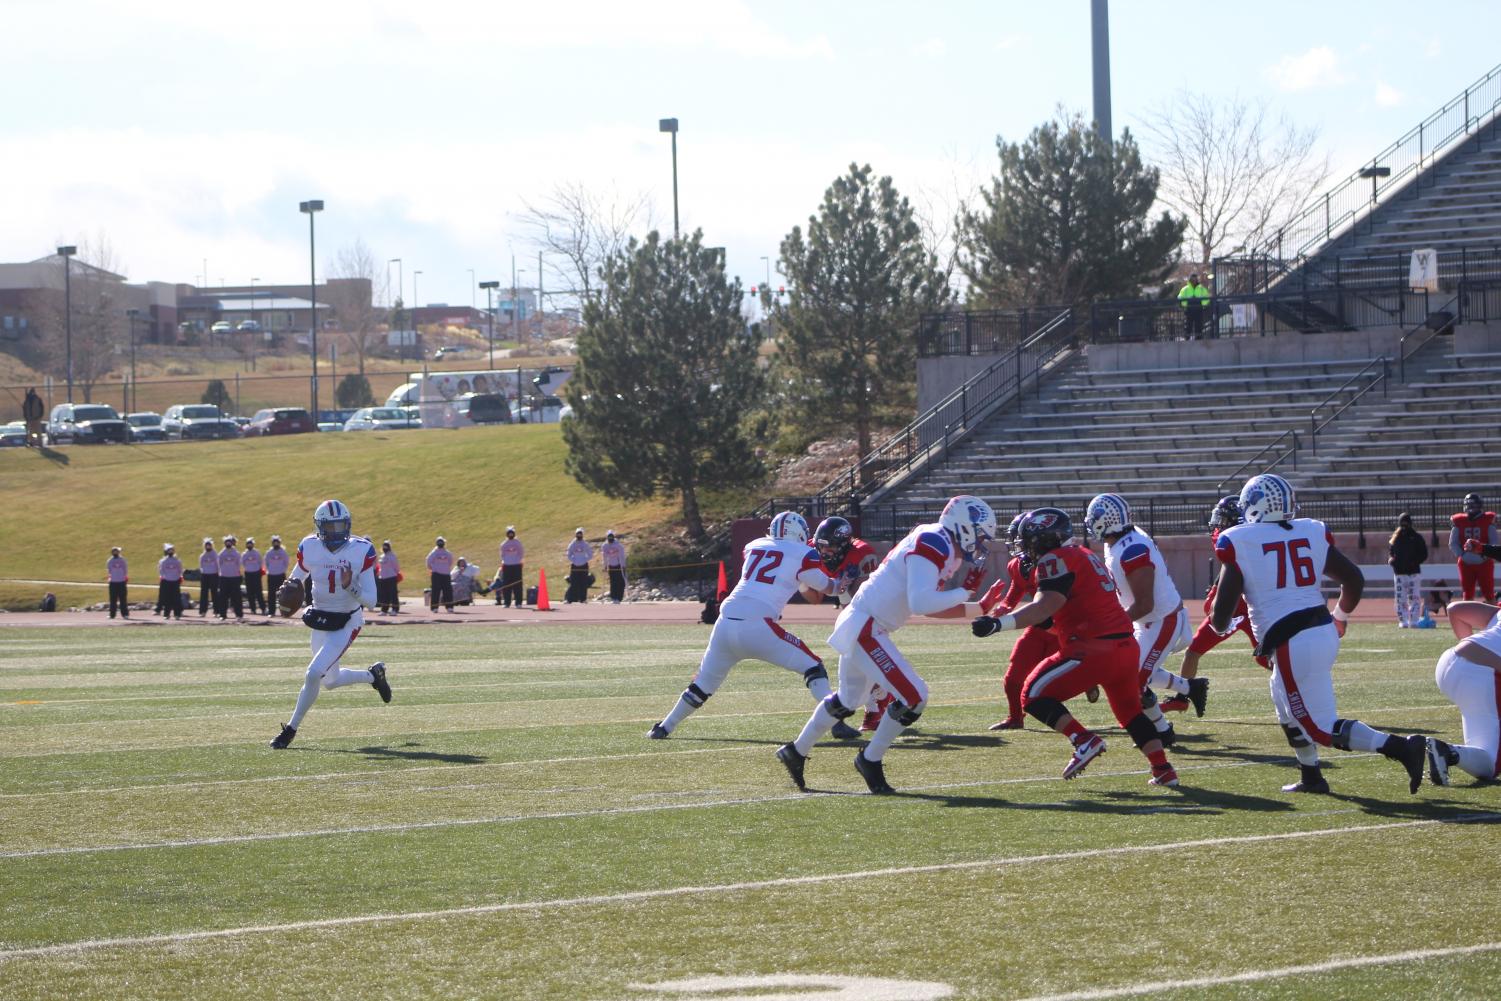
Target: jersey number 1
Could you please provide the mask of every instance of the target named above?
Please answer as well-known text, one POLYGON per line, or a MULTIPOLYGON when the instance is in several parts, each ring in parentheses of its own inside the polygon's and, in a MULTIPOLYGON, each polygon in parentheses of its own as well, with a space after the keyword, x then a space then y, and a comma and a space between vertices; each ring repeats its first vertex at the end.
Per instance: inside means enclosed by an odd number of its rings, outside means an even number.
POLYGON ((778 550, 753 550, 747 565, 743 579, 756 581, 767 584, 776 584, 774 572, 780 565, 783 559, 783 553, 778 550))
POLYGON ((1291 565, 1294 585, 1301 587, 1313 586, 1317 581, 1317 576, 1312 559, 1307 552, 1311 544, 1308 539, 1299 538, 1286 542, 1275 542, 1265 543, 1262 548, 1264 553, 1275 553, 1277 562, 1277 589, 1286 588, 1289 564, 1291 565))

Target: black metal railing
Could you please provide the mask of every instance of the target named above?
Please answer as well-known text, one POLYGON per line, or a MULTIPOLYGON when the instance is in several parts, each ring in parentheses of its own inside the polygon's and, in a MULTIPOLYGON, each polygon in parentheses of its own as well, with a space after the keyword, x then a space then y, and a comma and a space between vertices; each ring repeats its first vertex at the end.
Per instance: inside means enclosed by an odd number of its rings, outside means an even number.
POLYGON ((1220 496, 1229 485, 1241 482, 1241 478, 1249 469, 1256 468, 1261 472, 1268 472, 1278 467, 1284 460, 1291 459, 1291 467, 1296 471, 1296 459, 1300 444, 1299 430, 1295 428, 1284 432, 1257 453, 1248 459, 1216 485, 1216 494, 1220 496), (1290 437, 1291 441, 1284 450, 1267 461, 1265 457, 1283 447, 1290 437))
POLYGON ((1308 448, 1312 451, 1317 452, 1317 439, 1319 432, 1335 421, 1348 409, 1379 385, 1386 396, 1390 373, 1390 358, 1384 355, 1372 360, 1344 382, 1327 397, 1312 408, 1309 415, 1310 429, 1308 448), (1332 407, 1351 386, 1370 375, 1369 381, 1332 410, 1323 421, 1319 421, 1319 413, 1327 407, 1332 407))
POLYGON ((1447 331, 1452 332, 1466 301, 1463 283, 1459 291, 1447 302, 1426 317, 1424 321, 1405 331, 1399 341, 1398 358, 1399 382, 1406 382, 1405 366, 1407 361, 1437 336, 1447 331))
POLYGON ((925 314, 920 318, 917 333, 918 357, 991 355, 1013 350, 1036 332, 1038 328, 1064 311, 1068 307, 1041 305, 1027 308, 962 311, 925 314))

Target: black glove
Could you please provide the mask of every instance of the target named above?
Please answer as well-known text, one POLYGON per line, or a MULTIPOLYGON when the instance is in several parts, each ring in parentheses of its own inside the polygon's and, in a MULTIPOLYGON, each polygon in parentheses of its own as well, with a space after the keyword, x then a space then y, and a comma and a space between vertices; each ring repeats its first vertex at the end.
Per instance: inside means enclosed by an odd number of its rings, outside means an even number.
POLYGON ((982 615, 973 619, 971 625, 973 635, 980 638, 987 637, 1000 630, 1000 623, 996 617, 982 615))

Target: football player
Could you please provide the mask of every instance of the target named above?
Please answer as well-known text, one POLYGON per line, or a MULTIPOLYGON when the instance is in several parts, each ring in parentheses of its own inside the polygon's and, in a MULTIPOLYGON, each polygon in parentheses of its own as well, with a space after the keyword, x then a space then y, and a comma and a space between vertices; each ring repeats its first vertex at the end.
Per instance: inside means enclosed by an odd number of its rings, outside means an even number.
MULTIPOLYGON (((842 584, 842 592, 849 600, 880 563, 873 547, 866 541, 855 537, 851 523, 842 517, 834 516, 822 520, 814 532, 813 543, 831 577, 842 584)), ((896 699, 877 684, 873 690, 860 728, 860 732, 874 732, 887 707, 896 699)), ((839 604, 839 594, 834 594, 835 605, 839 604)))
POLYGON ((1494 584, 1494 559, 1485 556, 1481 550, 1467 548, 1466 543, 1473 540, 1483 545, 1495 546, 1498 542, 1495 512, 1486 511, 1481 497, 1475 493, 1468 493, 1463 500, 1463 510, 1451 516, 1450 548, 1456 559, 1464 599, 1468 600, 1476 597, 1477 588, 1485 602, 1494 604, 1496 600, 1494 584))
MULTIPOLYGON (((1456 766, 1480 780, 1493 779, 1501 769, 1501 680, 1501 610, 1494 605, 1475 601, 1459 601, 1448 606, 1448 620, 1460 642, 1440 656, 1434 676, 1440 690, 1461 712, 1464 743, 1454 745, 1437 738, 1427 738, 1429 778, 1435 785, 1449 785, 1449 767, 1456 766)), ((1478 541, 1471 551, 1480 551, 1478 541)))
POLYGON ((878 682, 896 696, 867 745, 856 756, 853 764, 873 794, 893 793, 884 775, 883 757, 897 736, 919 719, 929 697, 926 683, 889 638, 913 615, 957 617, 980 610, 963 587, 946 589, 966 563, 981 569, 998 532, 991 506, 979 498, 962 494, 948 501, 937 523, 919 525, 893 548, 837 620, 828 643, 840 654, 838 690, 821 701, 795 740, 778 748, 777 756, 800 791, 806 789, 804 773, 808 756, 817 740, 864 705, 878 682))
POLYGON ((1427 741, 1416 733, 1404 739, 1338 716, 1331 672, 1346 625, 1361 597, 1364 581, 1361 571, 1337 548, 1325 523, 1298 517, 1295 493, 1287 480, 1272 473, 1249 478, 1238 498, 1245 522, 1220 532, 1214 552, 1222 565, 1210 621, 1221 636, 1230 633, 1239 599, 1245 597, 1253 632, 1258 638, 1257 652, 1272 661, 1271 694, 1276 714, 1301 766, 1301 780, 1283 787, 1284 792, 1328 793, 1330 788, 1319 767, 1319 746, 1364 752, 1378 751, 1405 767, 1412 794, 1421 786, 1427 741), (1318 585, 1325 574, 1341 586, 1332 616, 1318 585))
POLYGON ((301 619, 309 626, 312 655, 292 717, 271 744, 272 749, 286 749, 295 737, 301 721, 318 696, 320 687, 329 689, 368 682, 388 704, 392 697, 383 662, 364 670, 341 669, 340 662, 363 626, 363 607, 376 607, 375 549, 368 539, 351 535, 352 521, 349 509, 338 500, 329 499, 320 504, 312 517, 316 530, 299 544, 286 587, 296 582, 311 601, 301 619))
MULTIPOLYGON (((1023 729, 1022 684, 1040 662, 1057 652, 1058 644, 1048 619, 1022 630, 1013 646, 1003 678, 1003 689, 1007 704, 1007 718, 988 727, 993 731, 1023 729)), ((998 579, 980 600, 982 612, 987 615, 998 616, 1010 613, 1036 595, 1035 563, 1021 546, 1020 529, 1030 512, 1022 512, 1013 519, 1007 531, 1007 543, 1010 556, 1004 580, 998 579)))
MULTIPOLYGON (((822 700, 830 694, 830 684, 824 663, 802 640, 778 625, 784 609, 793 594, 801 589, 808 598, 834 592, 839 583, 829 577, 817 552, 809 545, 807 521, 798 513, 786 510, 773 517, 767 535, 746 545, 740 579, 722 604, 698 671, 668 715, 649 729, 649 739, 665 739, 716 692, 734 666, 745 659, 759 659, 799 674, 815 699, 822 700)), ((859 732, 846 725, 834 735, 842 740, 858 738, 859 732)))
POLYGON ((1116 595, 1131 621, 1140 656, 1139 667, 1142 709, 1168 747, 1173 743, 1173 731, 1157 704, 1156 688, 1163 688, 1185 697, 1193 704, 1197 715, 1202 717, 1207 696, 1208 679, 1188 679, 1167 671, 1162 665, 1167 656, 1185 648, 1188 641, 1188 616, 1162 554, 1150 536, 1134 525, 1128 503, 1118 494, 1100 494, 1087 505, 1085 522, 1086 536, 1104 541, 1106 565, 1116 586, 1116 595))
POLYGON ((1064 703, 1096 685, 1103 689, 1118 722, 1123 726, 1151 765, 1150 785, 1175 786, 1180 782, 1154 726, 1142 711, 1138 667, 1140 656, 1131 621, 1115 596, 1115 582, 1098 556, 1087 547, 1074 543, 1071 519, 1058 508, 1041 508, 1030 513, 1019 528, 1024 550, 1036 563, 1037 592, 1030 602, 1000 617, 982 615, 971 622, 974 634, 982 638, 998 631, 1029 627, 1051 618, 1061 649, 1038 664, 1023 684, 1022 710, 1069 739, 1074 751, 1061 776, 1066 780, 1076 777, 1107 748, 1104 740, 1077 722, 1064 703))

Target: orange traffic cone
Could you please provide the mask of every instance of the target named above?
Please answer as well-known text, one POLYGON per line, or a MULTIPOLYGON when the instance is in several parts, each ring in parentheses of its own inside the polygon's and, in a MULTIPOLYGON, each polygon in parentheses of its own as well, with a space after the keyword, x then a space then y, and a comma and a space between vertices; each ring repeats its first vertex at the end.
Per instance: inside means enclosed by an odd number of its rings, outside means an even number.
POLYGON ((718 566, 718 577, 716 591, 716 601, 723 601, 729 592, 725 563, 721 559, 718 566))
POLYGON ((537 592, 537 599, 535 607, 537 611, 551 611, 548 593, 545 572, 544 568, 539 571, 539 582, 537 592))

